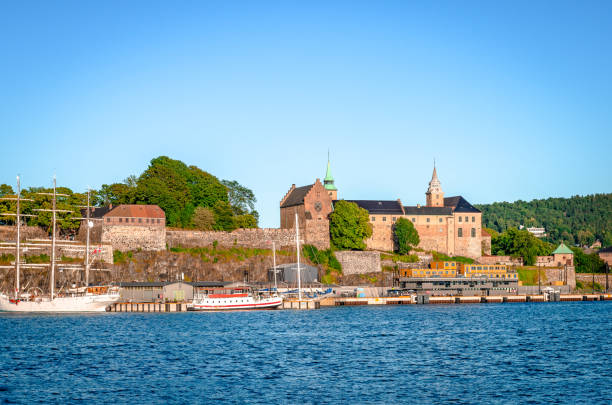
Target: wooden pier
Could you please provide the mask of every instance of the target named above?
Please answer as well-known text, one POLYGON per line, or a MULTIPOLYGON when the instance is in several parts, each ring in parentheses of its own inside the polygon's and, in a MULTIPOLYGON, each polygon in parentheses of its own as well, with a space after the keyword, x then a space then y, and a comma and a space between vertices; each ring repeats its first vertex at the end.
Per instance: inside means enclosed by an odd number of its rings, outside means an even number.
POLYGON ((183 312, 187 311, 187 303, 161 303, 145 302, 137 303, 131 302, 133 303, 117 303, 110 305, 107 309, 108 312, 139 312, 143 313, 148 312, 183 312))

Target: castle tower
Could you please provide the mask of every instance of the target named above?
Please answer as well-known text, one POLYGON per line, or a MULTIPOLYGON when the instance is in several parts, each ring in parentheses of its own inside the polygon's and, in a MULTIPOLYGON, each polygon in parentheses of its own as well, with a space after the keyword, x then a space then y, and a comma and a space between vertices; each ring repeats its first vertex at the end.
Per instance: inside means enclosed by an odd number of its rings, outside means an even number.
POLYGON ((431 207, 444 207, 444 196, 439 179, 438 179, 435 165, 434 163, 434 168, 432 178, 429 183, 429 187, 426 193, 426 206, 431 207))
POLYGON ((334 186, 334 181, 333 177, 331 173, 329 157, 328 155, 328 161, 326 175, 324 179, 324 187, 328 193, 332 200, 337 200, 337 189, 335 185, 334 186))

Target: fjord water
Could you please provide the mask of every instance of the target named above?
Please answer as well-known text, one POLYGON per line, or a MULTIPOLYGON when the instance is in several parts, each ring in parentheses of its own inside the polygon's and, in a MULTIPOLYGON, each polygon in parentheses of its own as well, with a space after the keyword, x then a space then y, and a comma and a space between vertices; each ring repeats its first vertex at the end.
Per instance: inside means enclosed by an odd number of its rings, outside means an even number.
POLYGON ((0 400, 9 403, 55 402, 150 403, 206 403, 219 401, 245 403, 515 403, 519 402, 542 403, 609 403, 612 399, 612 302, 578 302, 574 303, 551 303, 452 305, 445 306, 345 307, 308 311, 276 311, 155 314, 37 315, 0 314, 0 400))

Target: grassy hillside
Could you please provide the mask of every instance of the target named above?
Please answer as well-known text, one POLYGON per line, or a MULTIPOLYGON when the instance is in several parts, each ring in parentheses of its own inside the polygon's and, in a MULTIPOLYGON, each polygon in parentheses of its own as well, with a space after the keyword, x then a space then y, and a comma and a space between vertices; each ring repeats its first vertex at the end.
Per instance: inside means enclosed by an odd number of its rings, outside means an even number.
POLYGON ((483 226, 501 232, 511 228, 518 228, 520 224, 529 227, 545 227, 548 235, 545 239, 550 242, 557 243, 563 240, 569 244, 589 245, 597 239, 601 241, 604 246, 612 246, 612 193, 581 196, 576 196, 569 198, 551 198, 527 202, 520 200, 512 203, 502 202, 490 204, 474 205, 483 212, 483 226))

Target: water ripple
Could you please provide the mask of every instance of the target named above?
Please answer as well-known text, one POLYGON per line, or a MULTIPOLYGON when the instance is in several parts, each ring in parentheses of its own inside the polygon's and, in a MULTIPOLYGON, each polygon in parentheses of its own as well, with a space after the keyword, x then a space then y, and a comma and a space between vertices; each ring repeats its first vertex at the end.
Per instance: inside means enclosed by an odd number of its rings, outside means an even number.
POLYGON ((612 338, 612 303, 578 303, 370 307, 347 307, 307 311, 275 311, 223 313, 52 315, 0 314, 0 403, 52 402, 153 403, 209 403, 215 401, 234 403, 435 403, 610 403, 612 399, 612 338))

